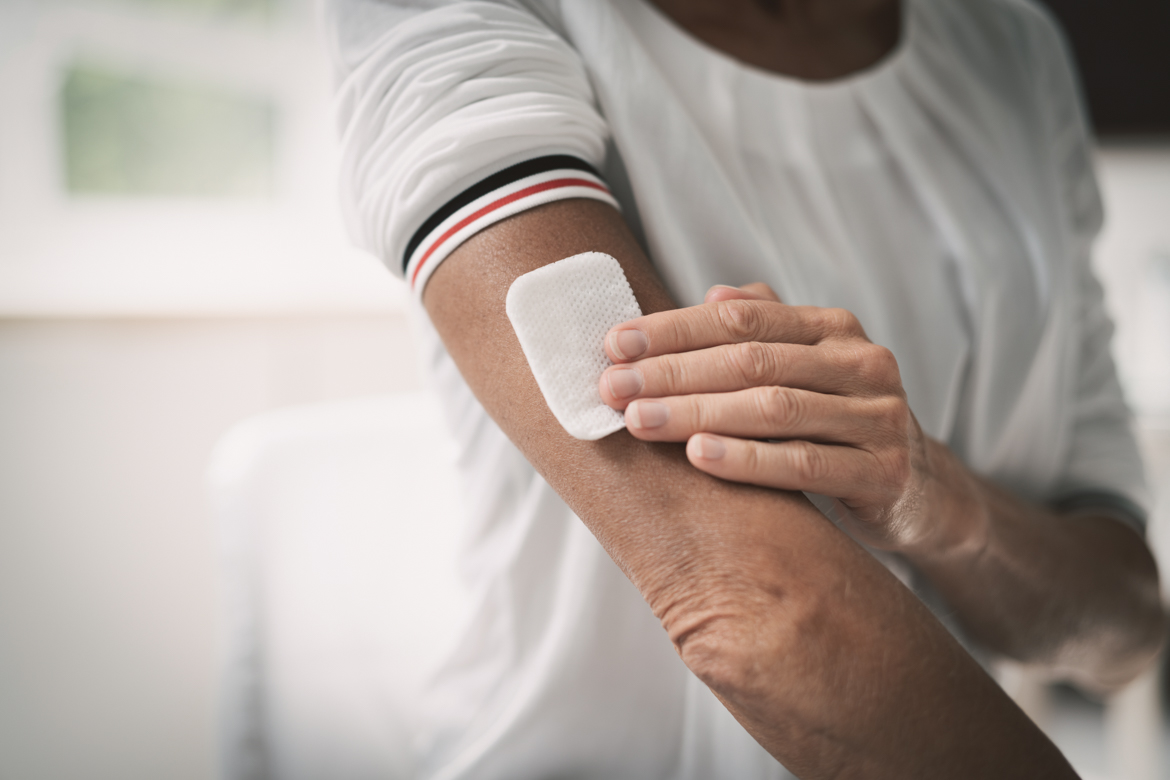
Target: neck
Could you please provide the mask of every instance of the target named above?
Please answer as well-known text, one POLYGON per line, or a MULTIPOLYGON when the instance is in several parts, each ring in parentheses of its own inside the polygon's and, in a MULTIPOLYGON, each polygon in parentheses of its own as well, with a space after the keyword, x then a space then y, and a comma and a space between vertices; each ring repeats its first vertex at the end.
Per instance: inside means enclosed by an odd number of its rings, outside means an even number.
POLYGON ((872 66, 888 55, 898 43, 901 18, 899 0, 652 0, 657 7, 683 29, 706 44, 748 64, 783 75, 812 81, 838 79, 872 66))

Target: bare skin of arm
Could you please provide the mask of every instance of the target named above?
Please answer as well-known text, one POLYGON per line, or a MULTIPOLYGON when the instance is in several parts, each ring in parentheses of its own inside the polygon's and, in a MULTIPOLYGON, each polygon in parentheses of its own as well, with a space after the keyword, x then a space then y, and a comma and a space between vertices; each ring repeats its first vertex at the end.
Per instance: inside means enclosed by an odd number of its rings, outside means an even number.
POLYGON ((494 225, 466 242, 435 271, 425 290, 424 305, 451 355, 488 413, 584 522, 640 591, 688 667, 705 682, 761 745, 801 778, 1067 778, 1076 776, 1060 754, 908 590, 798 494, 723 481, 698 470, 689 463, 682 445, 639 441, 624 430, 596 442, 575 441, 556 422, 537 387, 504 311, 506 291, 517 276, 582 251, 606 251, 620 261, 644 312, 674 309, 674 304, 616 210, 592 200, 568 200, 542 206, 494 225))
MULTIPOLYGON (((860 358, 877 367, 868 386, 847 390, 869 401, 867 429, 850 439, 825 428, 793 434, 774 396, 760 395, 737 405, 711 395, 688 402, 672 398, 674 417, 669 425, 643 428, 627 416, 631 431, 647 441, 691 441, 690 460, 698 468, 719 477, 763 486, 844 496, 859 520, 849 531, 870 544, 905 555, 934 583, 973 635, 990 648, 1020 661, 1044 666, 1093 689, 1108 690, 1130 681, 1155 657, 1165 631, 1156 565, 1144 541, 1129 527, 1106 515, 1063 516, 1042 505, 1026 502, 970 472, 945 445, 923 435, 909 411, 892 356, 869 343, 857 322, 818 332, 847 361, 860 358), (872 483, 867 496, 852 495, 811 479, 779 446, 728 439, 801 438, 842 445, 819 460, 819 472, 855 487, 872 483), (851 447, 883 456, 850 472, 841 463, 851 447), (722 434, 726 453, 719 459, 703 458, 701 444, 720 437, 694 436, 701 432, 722 434)), ((889 0, 651 0, 673 22, 708 45, 757 68, 805 80, 839 79, 877 64, 893 50, 901 34, 901 2, 889 0)), ((792 387, 792 376, 760 376, 734 387, 718 384, 738 374, 735 355, 709 358, 722 377, 712 384, 703 384, 711 371, 681 362, 646 367, 645 389, 620 398, 606 397, 613 407, 624 410, 631 399, 792 387)), ((695 350, 744 340, 720 327, 728 318, 694 316, 686 339, 651 349, 647 356, 695 350)), ((750 285, 742 291, 719 287, 707 295, 710 302, 776 298, 768 289, 750 285)), ((778 339, 813 346, 806 327, 795 336, 774 333, 778 339)), ((794 387, 836 395, 845 390, 808 383, 794 387)), ((828 421, 832 411, 801 409, 802 414, 828 421)), ((829 359, 810 373, 829 377, 829 359)), ((810 323, 825 316, 822 310, 809 313, 810 323)), ((659 334, 675 326, 658 325, 659 334)), ((772 365, 790 365, 786 357, 772 365)))
POLYGON ((1132 528, 1107 516, 1083 512, 1066 516, 1016 496, 971 472, 945 445, 924 435, 909 408, 893 354, 872 342, 848 312, 785 305, 763 284, 742 288, 713 287, 702 306, 640 318, 611 330, 606 347, 619 365, 607 370, 599 388, 610 405, 625 410, 630 432, 648 441, 688 441, 688 456, 695 467, 719 477, 767 487, 820 493, 841 498, 851 535, 873 546, 902 554, 934 583, 972 635, 989 647, 1017 660, 1041 665, 1095 689, 1109 690, 1129 681, 1154 659, 1165 631, 1156 564, 1146 544, 1132 528), (617 337, 646 351, 636 356, 618 356, 617 337))
POLYGON ((1041 505, 1028 502, 969 472, 942 443, 932 442, 939 452, 938 460, 952 461, 939 469, 943 480, 950 474, 970 487, 945 511, 952 516, 964 513, 978 519, 980 545, 960 545, 950 549, 919 549, 907 556, 939 589, 971 633, 988 646, 1020 661, 1043 665, 1092 689, 1107 693, 1131 681, 1154 661, 1165 637, 1165 615, 1161 604, 1157 566, 1148 547, 1135 530, 1112 517, 1087 513, 1067 517, 1041 505))

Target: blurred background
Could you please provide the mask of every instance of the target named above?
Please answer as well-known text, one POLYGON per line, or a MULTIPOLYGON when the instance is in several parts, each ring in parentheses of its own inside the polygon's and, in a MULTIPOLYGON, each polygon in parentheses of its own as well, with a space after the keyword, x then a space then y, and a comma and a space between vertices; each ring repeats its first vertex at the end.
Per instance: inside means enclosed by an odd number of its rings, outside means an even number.
MULTIPOLYGON (((224 636, 221 538, 211 516, 206 475, 216 444, 236 423, 271 409, 419 389, 401 287, 376 261, 347 246, 336 207, 330 74, 312 0, 0 0, 0 780, 87 778, 203 780, 219 777, 221 658, 224 636)), ((1051 6, 1069 28, 1100 139, 1099 168, 1110 220, 1095 257, 1118 325, 1115 350, 1161 501, 1151 531, 1165 570, 1170 569, 1170 42, 1170 4, 1162 0, 1052 0, 1051 6)), ((1163 724, 1141 738, 1163 753, 1159 764, 1143 758, 1120 769, 1107 747, 1130 744, 1149 723, 1109 717, 1103 705, 1068 688, 1033 690, 1022 694, 1080 769, 1096 777, 1170 778, 1170 740, 1163 724)), ((1149 678, 1128 711, 1158 715, 1157 679, 1149 678)))

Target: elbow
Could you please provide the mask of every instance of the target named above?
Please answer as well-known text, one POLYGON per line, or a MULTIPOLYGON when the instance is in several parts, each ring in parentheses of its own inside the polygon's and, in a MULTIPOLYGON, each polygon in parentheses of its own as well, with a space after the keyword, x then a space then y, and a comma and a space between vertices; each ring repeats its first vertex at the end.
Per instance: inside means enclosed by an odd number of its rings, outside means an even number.
POLYGON ((1101 545, 1109 554, 1103 554, 1095 582, 1081 584, 1082 602, 1067 602, 1035 622, 1035 632, 1018 635, 1016 643, 1004 644, 1003 653, 1017 660, 1047 670, 1056 677, 1070 680, 1080 687, 1100 695, 1107 695, 1128 685, 1151 667, 1163 649, 1170 625, 1162 596, 1157 565, 1147 546, 1127 528, 1124 534, 1113 535, 1110 545, 1101 545), (1125 546, 1115 546, 1119 538, 1125 546))
POLYGON ((1128 685, 1152 666, 1163 650, 1169 625, 1166 610, 1159 599, 1147 599, 1140 610, 1135 610, 1127 626, 1107 628, 1099 632, 1094 641, 1073 644, 1068 651, 1070 659, 1068 676, 1079 685, 1100 695, 1114 693, 1128 685), (1077 652, 1077 645, 1090 645, 1082 652, 1077 652), (1081 664, 1076 663, 1077 656, 1085 660, 1081 664))
POLYGON ((711 600, 701 608, 691 610, 665 626, 679 655, 687 667, 724 702, 749 707, 773 696, 777 683, 783 676, 784 662, 791 650, 788 639, 794 632, 791 603, 773 596, 754 594, 750 598, 741 593, 738 599, 733 596, 711 600))
POLYGON ((1150 585, 1144 599, 1138 626, 1134 632, 1130 653, 1133 670, 1131 674, 1131 680, 1148 668, 1159 657, 1165 646, 1170 619, 1167 613, 1166 607, 1162 600, 1156 578, 1150 585))
POLYGON ((1132 682, 1153 664, 1164 648, 1169 622, 1162 596, 1157 566, 1150 554, 1146 550, 1142 560, 1143 566, 1134 566, 1127 580, 1126 599, 1129 609, 1117 609, 1114 621, 1107 621, 1097 633, 1095 663, 1089 671, 1087 685, 1104 693, 1117 690, 1132 682))
POLYGON ((732 621, 720 619, 708 622, 675 641, 676 649, 687 668, 725 702, 741 702, 751 698, 760 687, 762 656, 752 651, 752 643, 741 626, 732 621))
POLYGON ((1148 568, 1131 573, 1110 609, 1101 612, 1078 632, 1066 640, 1054 655, 1054 670, 1081 686, 1098 694, 1106 695, 1125 687, 1153 665, 1165 646, 1170 620, 1162 600, 1158 574, 1151 557, 1148 568))

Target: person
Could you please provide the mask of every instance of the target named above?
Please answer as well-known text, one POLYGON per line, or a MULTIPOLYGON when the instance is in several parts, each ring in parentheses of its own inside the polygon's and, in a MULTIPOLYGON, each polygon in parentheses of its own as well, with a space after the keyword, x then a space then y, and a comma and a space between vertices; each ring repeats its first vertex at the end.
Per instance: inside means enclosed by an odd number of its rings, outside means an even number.
POLYGON ((1071 768, 977 663, 1003 654, 1097 686, 1121 685, 1156 654, 1163 626, 1155 566, 1140 533, 1145 497, 1140 464, 1108 348, 1110 326, 1087 257, 1101 218, 1085 124, 1066 50, 1050 18, 1025 0, 743 0, 332 1, 329 9, 342 127, 342 197, 352 233, 410 284, 420 346, 460 447, 468 520, 461 567, 475 597, 473 616, 428 697, 418 774, 435 778, 1071 777, 1071 768), (519 275, 583 251, 603 251, 618 259, 646 316, 611 331, 602 398, 625 413, 628 429, 591 443, 571 439, 549 412, 503 310, 506 291, 519 275))

